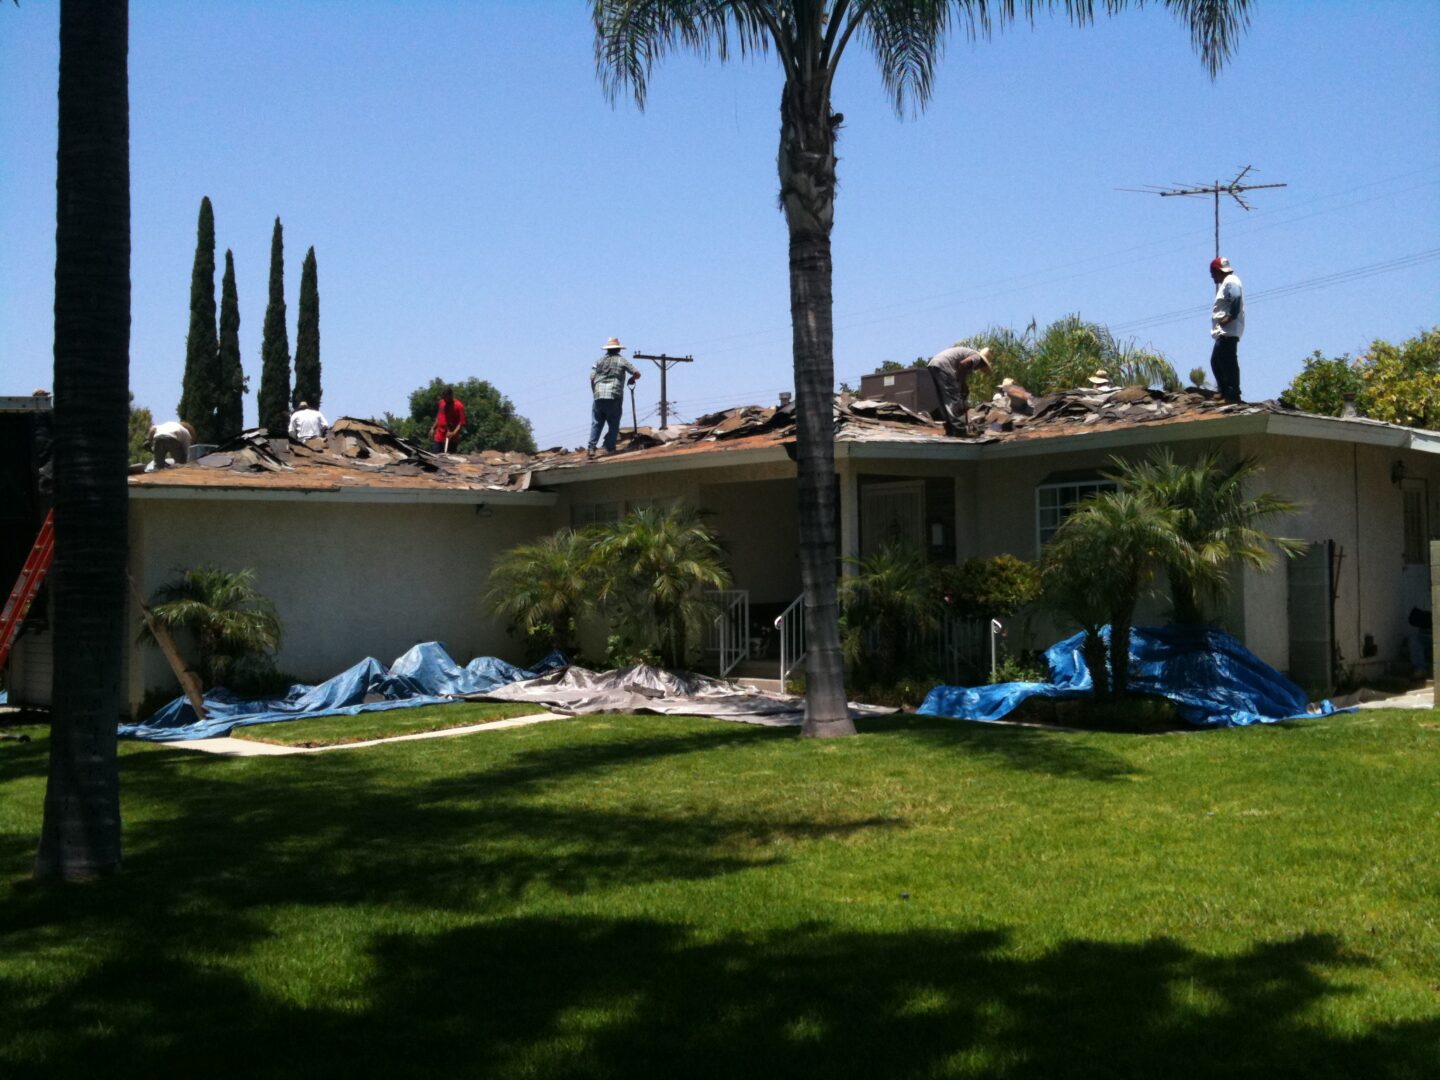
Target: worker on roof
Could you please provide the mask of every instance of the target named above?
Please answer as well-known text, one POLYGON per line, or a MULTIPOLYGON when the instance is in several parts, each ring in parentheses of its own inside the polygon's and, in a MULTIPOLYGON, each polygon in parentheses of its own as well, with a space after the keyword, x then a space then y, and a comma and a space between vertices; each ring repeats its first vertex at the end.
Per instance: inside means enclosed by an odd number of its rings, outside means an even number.
POLYGON ((602 357, 595 362, 590 373, 590 384, 593 396, 591 428, 586 453, 587 458, 594 458, 603 427, 605 431, 603 446, 606 452, 613 453, 616 448, 619 427, 623 411, 623 393, 628 373, 628 384, 633 386, 642 375, 630 362, 621 356, 622 345, 617 337, 610 337, 606 343, 602 357))
POLYGON ((941 351, 931 358, 927 365, 941 402, 941 418, 949 435, 967 435, 968 385, 970 375, 978 369, 988 373, 992 371, 989 346, 978 350, 958 345, 941 351))
POLYGON ((156 471, 166 468, 171 463, 182 465, 188 462, 190 449, 196 437, 195 427, 184 421, 169 421, 149 428, 148 444, 152 451, 153 459, 146 471, 156 471))
POLYGON ((1211 358, 1211 367, 1220 396, 1228 403, 1237 404, 1241 401, 1238 356, 1238 345, 1245 327, 1243 285, 1227 258, 1217 257, 1209 263, 1210 275, 1217 288, 1211 314, 1211 335, 1214 340, 1211 358))
POLYGON ((431 431, 434 453, 448 453, 458 448, 459 439, 466 422, 466 415, 463 403, 455 397, 453 387, 446 385, 441 393, 438 405, 437 416, 431 431))
POLYGON ((307 401, 300 401, 296 412, 292 414, 288 430, 290 438, 303 442, 309 439, 325 437, 329 430, 329 423, 320 411, 311 407, 307 401))

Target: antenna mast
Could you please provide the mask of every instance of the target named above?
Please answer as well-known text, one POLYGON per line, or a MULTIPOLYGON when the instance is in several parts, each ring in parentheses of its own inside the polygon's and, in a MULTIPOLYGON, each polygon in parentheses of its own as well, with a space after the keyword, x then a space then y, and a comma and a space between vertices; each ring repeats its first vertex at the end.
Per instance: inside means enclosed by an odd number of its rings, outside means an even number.
POLYGON ((1253 165, 1245 165, 1235 178, 1227 183, 1217 180, 1209 185, 1179 186, 1167 189, 1152 185, 1142 188, 1129 188, 1120 190, 1134 191, 1167 197, 1188 196, 1192 197, 1209 196, 1213 198, 1214 207, 1215 257, 1220 257, 1220 195, 1230 195, 1242 209, 1249 211, 1251 207, 1242 196, 1244 192, 1260 189, 1287 187, 1287 183, 1246 184, 1242 181, 1253 169, 1253 165))

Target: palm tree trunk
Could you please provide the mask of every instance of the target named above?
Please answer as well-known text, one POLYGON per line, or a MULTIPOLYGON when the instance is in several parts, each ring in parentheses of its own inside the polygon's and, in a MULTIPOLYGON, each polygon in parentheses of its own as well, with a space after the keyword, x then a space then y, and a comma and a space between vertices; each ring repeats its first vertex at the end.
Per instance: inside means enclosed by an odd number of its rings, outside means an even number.
POLYGON ((1128 693, 1129 655, 1130 633, 1133 614, 1112 618, 1110 648, 1113 679, 1113 692, 1116 697, 1125 697, 1128 693))
POLYGON ((1082 651, 1086 665, 1090 672, 1092 680, 1093 692, 1096 698, 1103 699, 1110 697, 1110 682, 1106 664, 1107 652, 1099 627, 1087 627, 1082 645, 1082 651))
POLYGON ((797 484, 801 567, 807 621, 806 714, 802 733, 807 736, 828 737, 855 734, 846 703, 836 580, 836 495, 834 470, 832 264, 830 233, 833 224, 836 166, 828 84, 820 72, 809 80, 787 80, 781 106, 782 122, 778 163, 782 203, 789 231, 789 257, 797 434, 797 484))
POLYGON ((64 0, 61 8, 57 191, 55 335, 55 483, 56 553, 52 577, 55 649, 49 772, 35 876, 40 879, 82 880, 119 869, 121 854, 116 739, 124 629, 127 534, 128 352, 130 324, 130 228, 128 127, 128 8, 126 0, 64 0))

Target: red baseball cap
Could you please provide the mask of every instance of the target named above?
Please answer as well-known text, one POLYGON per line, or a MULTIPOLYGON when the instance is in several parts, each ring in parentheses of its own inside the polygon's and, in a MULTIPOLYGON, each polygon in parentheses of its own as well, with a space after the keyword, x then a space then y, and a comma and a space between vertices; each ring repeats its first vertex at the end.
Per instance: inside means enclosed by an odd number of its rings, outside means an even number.
POLYGON ((1217 257, 1210 262, 1209 266, 1210 270, 1214 271, 1218 270, 1225 273, 1233 272, 1233 268, 1227 259, 1222 257, 1217 257))

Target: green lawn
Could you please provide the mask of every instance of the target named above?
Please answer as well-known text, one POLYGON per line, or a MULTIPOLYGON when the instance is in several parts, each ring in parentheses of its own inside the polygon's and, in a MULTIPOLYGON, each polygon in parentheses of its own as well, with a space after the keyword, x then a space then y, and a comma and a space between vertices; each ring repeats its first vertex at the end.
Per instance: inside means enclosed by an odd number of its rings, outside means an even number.
POLYGON ((477 702, 472 703, 425 706, 348 715, 332 716, 239 727, 232 730, 231 736, 242 739, 291 746, 314 747, 336 745, 460 727, 513 717, 531 715, 544 711, 542 707, 532 704, 477 702))
POLYGON ((127 871, 88 888, 44 889, 28 883, 46 768, 46 742, 0 742, 0 1076, 797 1077, 1435 1077, 1440 1054, 1440 725, 1434 713, 1370 712, 1258 729, 1147 737, 1003 728, 904 717, 869 722, 858 739, 804 742, 789 731, 660 716, 590 718, 336 754, 235 760, 134 742, 122 745, 127 871))

